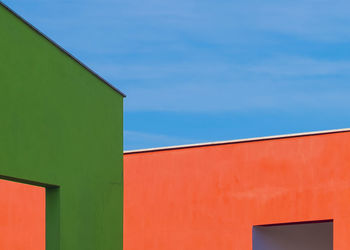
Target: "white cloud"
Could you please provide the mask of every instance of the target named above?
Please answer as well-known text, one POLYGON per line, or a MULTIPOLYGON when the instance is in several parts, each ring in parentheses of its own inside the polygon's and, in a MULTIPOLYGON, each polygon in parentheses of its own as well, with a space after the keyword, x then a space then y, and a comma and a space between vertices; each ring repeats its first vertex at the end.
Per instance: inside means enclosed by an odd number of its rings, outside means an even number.
POLYGON ((108 53, 131 53, 149 51, 163 45, 171 47, 184 46, 192 49, 192 41, 199 41, 228 46, 252 44, 271 43, 271 35, 285 35, 303 40, 331 43, 346 42, 350 41, 350 34, 348 28, 350 21, 350 2, 343 0, 332 1, 328 0, 293 0, 279 1, 275 0, 259 1, 254 0, 240 1, 218 1, 172 0, 168 1, 154 0, 147 1, 139 0, 132 1, 120 0, 84 1, 80 0, 68 1, 37 1, 19 0, 15 2, 6 1, 46 33, 53 36, 61 43, 77 51, 108 53))
MULTIPOLYGON (((349 42, 350 1, 310 0, 224 1, 215 2, 207 0, 200 1, 186 0, 171 1, 153 0, 148 1, 104 0, 99 2, 94 0, 82 1, 53 1, 49 2, 20 0, 10 4, 18 7, 20 14, 27 6, 29 19, 53 36, 62 45, 112 82, 117 83, 117 87, 127 93, 126 111, 220 112, 270 109, 286 111, 296 107, 305 109, 342 108, 349 104, 350 88, 346 81, 349 77, 350 61, 301 57, 294 52, 286 52, 281 56, 272 55, 281 41, 273 37, 282 34, 292 38, 327 44, 334 47, 339 43, 349 42), (261 55, 248 52, 250 48, 261 48, 261 55), (265 51, 262 43, 269 44, 270 53, 265 51), (338 90, 331 85, 338 86, 338 90)), ((314 45, 306 44, 304 48, 314 45)))
POLYGON ((297 76, 301 77, 306 76, 310 76, 343 75, 350 76, 350 61, 335 61, 319 60, 311 58, 288 56, 276 58, 272 58, 263 61, 259 64, 250 66, 250 71, 254 73, 274 75, 277 76, 297 76))
POLYGON ((262 83, 258 85, 243 83, 239 84, 235 83, 223 85, 218 84, 206 85, 179 85, 166 88, 133 88, 129 89, 129 99, 126 99, 126 111, 156 111, 189 112, 200 112, 204 113, 219 112, 242 112, 271 110, 285 112, 303 109, 301 110, 346 109, 350 104, 350 90, 344 91, 344 89, 328 89, 318 90, 316 84, 314 84, 315 90, 299 87, 295 89, 291 89, 291 83, 282 83, 278 84, 262 83))
POLYGON ((160 134, 147 133, 143 132, 126 130, 124 133, 125 141, 125 149, 127 150, 131 148, 133 148, 132 149, 145 147, 145 148, 165 146, 175 145, 179 145, 191 143, 191 140, 189 139, 179 137, 160 134))
POLYGON ((97 66, 102 75, 106 75, 113 79, 121 79, 118 86, 125 90, 128 94, 126 101, 126 111, 161 111, 184 112, 221 112, 263 110, 274 110, 285 111, 299 109, 313 109, 338 108, 343 109, 345 104, 350 104, 350 86, 346 81, 350 74, 350 61, 336 61, 318 60, 313 58, 281 56, 269 59, 250 65, 240 65, 236 63, 228 63, 212 61, 208 62, 198 61, 177 64, 121 65, 109 64, 105 65, 101 64, 97 66))

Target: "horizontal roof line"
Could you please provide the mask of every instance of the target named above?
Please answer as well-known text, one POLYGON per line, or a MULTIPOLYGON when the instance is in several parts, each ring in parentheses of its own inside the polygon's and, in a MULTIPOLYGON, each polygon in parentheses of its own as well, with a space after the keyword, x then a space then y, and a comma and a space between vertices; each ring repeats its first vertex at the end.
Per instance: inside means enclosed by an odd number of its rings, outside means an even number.
POLYGON ((121 91, 117 88, 115 87, 103 78, 90 68, 79 60, 66 50, 54 41, 40 31, 30 23, 27 21, 13 10, 0 0, 0 4, 19 19, 27 25, 33 30, 41 36, 43 37, 68 56, 79 64, 96 77, 115 91, 124 97, 126 97, 126 95, 121 91))
POLYGON ((278 139, 307 136, 318 135, 335 133, 346 132, 350 132, 350 128, 346 128, 342 129, 328 130, 320 131, 308 132, 300 133, 288 134, 271 136, 240 139, 224 141, 221 141, 202 143, 183 145, 173 146, 163 147, 144 149, 134 150, 130 150, 124 151, 124 154, 142 153, 147 152, 159 151, 170 150, 188 148, 198 147, 211 146, 229 144, 241 143, 267 140, 278 139))

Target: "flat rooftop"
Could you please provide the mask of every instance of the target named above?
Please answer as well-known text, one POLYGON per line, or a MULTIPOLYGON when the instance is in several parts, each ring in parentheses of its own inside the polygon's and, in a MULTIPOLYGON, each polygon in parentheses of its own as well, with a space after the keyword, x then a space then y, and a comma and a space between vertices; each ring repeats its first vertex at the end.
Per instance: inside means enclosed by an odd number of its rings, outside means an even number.
POLYGON ((268 140, 279 139, 298 137, 329 134, 335 133, 350 132, 350 128, 344 128, 342 129, 326 130, 300 133, 288 134, 271 136, 259 137, 240 139, 223 141, 219 141, 202 143, 182 145, 171 146, 165 147, 150 148, 146 149, 130 150, 124 151, 124 154, 145 153, 148 152, 159 151, 179 149, 188 148, 198 147, 211 146, 240 143, 249 142, 268 140))

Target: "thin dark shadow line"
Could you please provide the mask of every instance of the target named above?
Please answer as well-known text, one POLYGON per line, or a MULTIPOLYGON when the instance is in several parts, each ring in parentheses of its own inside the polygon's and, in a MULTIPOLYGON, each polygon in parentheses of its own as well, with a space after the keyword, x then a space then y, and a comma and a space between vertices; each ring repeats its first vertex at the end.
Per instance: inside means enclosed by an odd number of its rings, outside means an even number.
POLYGON ((279 226, 290 225, 307 224, 313 224, 322 223, 333 222, 333 219, 328 219, 326 220, 307 221, 291 222, 282 223, 270 224, 255 225, 252 227, 268 227, 279 226))

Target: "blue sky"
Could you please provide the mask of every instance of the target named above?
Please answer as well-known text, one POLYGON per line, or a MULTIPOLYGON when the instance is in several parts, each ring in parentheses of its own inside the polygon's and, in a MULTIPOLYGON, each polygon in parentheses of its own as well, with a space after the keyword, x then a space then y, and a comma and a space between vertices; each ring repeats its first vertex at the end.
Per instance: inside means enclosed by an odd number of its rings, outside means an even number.
POLYGON ((126 94, 125 105, 125 149, 134 149, 281 134, 350 127, 350 118, 348 110, 350 102, 350 1, 340 0, 333 1, 327 0, 267 0, 263 1, 249 0, 240 1, 208 0, 132 0, 4 0, 6 4, 126 94))

